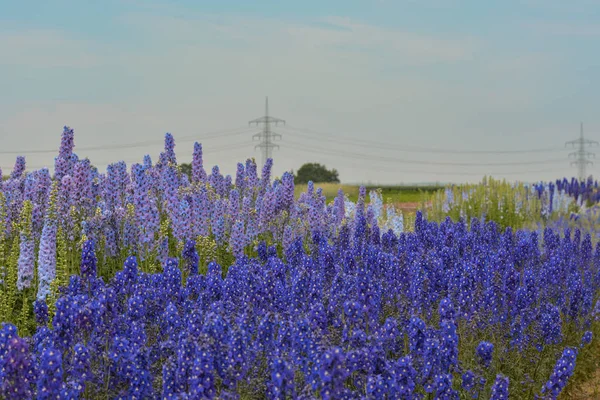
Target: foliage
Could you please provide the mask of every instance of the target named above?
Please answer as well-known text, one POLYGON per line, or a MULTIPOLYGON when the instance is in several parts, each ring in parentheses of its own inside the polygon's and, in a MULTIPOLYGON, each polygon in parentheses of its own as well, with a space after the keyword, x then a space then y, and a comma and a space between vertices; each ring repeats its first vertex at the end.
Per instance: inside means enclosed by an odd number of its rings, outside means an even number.
POLYGON ((180 163, 179 166, 181 173, 182 173, 186 175, 191 179, 192 177, 192 164, 190 163, 180 163))
MULTIPOLYGON (((431 194, 442 189, 437 187, 401 186, 371 186, 365 185, 366 191, 379 191, 384 199, 384 202, 397 204, 404 203, 419 203, 425 200, 429 200, 431 194)), ((358 199, 360 185, 354 185, 334 183, 318 183, 317 187, 321 189, 328 202, 334 200, 340 188, 351 202, 356 202, 358 199)), ((307 190, 307 184, 296 184, 295 189, 296 197, 307 190)))
POLYGON ((427 217, 438 222, 449 216, 455 221, 461 218, 465 220, 483 217, 487 220, 494 221, 503 229, 508 227, 517 228, 535 228, 538 222, 546 223, 562 216, 567 216, 578 209, 575 200, 563 191, 559 191, 555 186, 550 187, 546 185, 528 186, 522 183, 510 183, 504 180, 496 180, 490 177, 485 177, 480 184, 451 185, 446 187, 444 191, 440 191, 433 194, 430 199, 430 205, 423 204, 423 208, 427 210, 427 217))
POLYGON ((325 166, 318 163, 304 163, 297 171, 294 177, 294 183, 299 184, 306 184, 311 181, 315 183, 340 183, 337 170, 335 169, 328 170, 325 166))

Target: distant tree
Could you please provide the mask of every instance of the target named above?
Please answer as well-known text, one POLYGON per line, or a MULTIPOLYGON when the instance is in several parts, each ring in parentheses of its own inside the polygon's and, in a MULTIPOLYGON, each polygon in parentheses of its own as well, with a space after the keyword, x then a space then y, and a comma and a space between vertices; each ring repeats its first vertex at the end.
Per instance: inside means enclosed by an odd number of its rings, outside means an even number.
POLYGON ((340 183, 337 170, 333 169, 329 171, 325 166, 318 163, 306 163, 299 168, 294 177, 294 182, 297 184, 305 184, 311 181, 315 183, 340 183))

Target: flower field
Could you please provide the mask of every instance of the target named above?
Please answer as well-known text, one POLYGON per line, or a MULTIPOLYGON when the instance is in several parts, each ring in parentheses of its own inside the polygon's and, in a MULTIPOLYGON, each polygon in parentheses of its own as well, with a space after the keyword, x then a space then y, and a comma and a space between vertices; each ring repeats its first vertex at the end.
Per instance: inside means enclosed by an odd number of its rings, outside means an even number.
POLYGON ((600 333, 600 251, 596 231, 597 183, 564 180, 530 187, 487 179, 478 185, 451 188, 434 193, 430 207, 408 219, 379 193, 360 187, 353 202, 342 190, 328 203, 322 189, 310 184, 299 193, 291 173, 271 177, 272 160, 260 168, 252 159, 238 164, 235 176, 223 175, 217 166, 207 171, 203 165, 201 144, 195 143, 191 177, 178 168, 173 135, 166 134, 164 150, 155 164, 148 155, 138 164, 113 163, 104 174, 74 153, 74 131, 65 126, 52 175, 47 169, 28 172, 22 156, 0 188, 0 263, 1 269, 0 397, 10 399, 530 399, 555 399, 591 374, 598 351, 597 338, 600 333))

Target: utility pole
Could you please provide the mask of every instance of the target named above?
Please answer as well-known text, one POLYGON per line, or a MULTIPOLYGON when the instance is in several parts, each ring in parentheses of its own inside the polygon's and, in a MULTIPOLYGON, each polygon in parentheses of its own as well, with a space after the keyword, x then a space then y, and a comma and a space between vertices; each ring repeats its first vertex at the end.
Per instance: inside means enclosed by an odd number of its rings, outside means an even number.
POLYGON ((279 149, 278 145, 274 143, 274 139, 283 137, 281 135, 271 130, 271 124, 275 124, 276 126, 280 123, 285 124, 285 120, 269 116, 269 112, 268 97, 266 97, 265 108, 265 116, 249 121, 249 125, 256 124, 256 126, 262 123, 263 125, 263 130, 257 134, 253 135, 253 139, 259 139, 260 143, 254 147, 256 148, 261 148, 263 165, 266 163, 267 159, 272 158, 272 149, 276 148, 279 149))
POLYGON ((588 159, 588 157, 595 157, 595 153, 587 152, 585 149, 586 146, 591 146, 598 145, 598 142, 584 138, 583 127, 583 123, 581 123, 580 128, 580 136, 578 139, 566 142, 564 146, 570 145, 577 146, 577 151, 570 153, 569 156, 570 157, 576 158, 576 160, 571 162, 571 165, 577 165, 578 169, 578 176, 580 181, 585 181, 586 177, 586 165, 593 165, 593 162, 588 159))

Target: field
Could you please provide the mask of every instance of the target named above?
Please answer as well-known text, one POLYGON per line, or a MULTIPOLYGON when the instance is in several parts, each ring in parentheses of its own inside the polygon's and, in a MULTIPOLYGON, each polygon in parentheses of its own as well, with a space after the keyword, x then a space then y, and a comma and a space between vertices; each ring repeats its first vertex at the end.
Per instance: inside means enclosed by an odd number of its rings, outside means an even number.
MULTIPOLYGON (((428 198, 430 193, 443 189, 443 187, 432 187, 428 186, 424 187, 410 186, 379 186, 357 185, 350 185, 326 183, 317 183, 318 187, 322 188, 323 194, 328 201, 332 201, 341 189, 351 202, 356 202, 358 199, 360 186, 364 186, 367 191, 374 190, 379 190, 384 200, 395 204, 410 203, 419 203, 423 200, 428 198)), ((295 194, 298 196, 307 189, 307 185, 299 184, 295 186, 295 194)))
MULTIPOLYGON (((363 185, 367 191, 375 190, 380 192, 385 204, 392 204, 409 216, 413 215, 423 202, 429 203, 432 194, 443 189, 443 187, 427 186, 373 186, 363 185)), ((333 201, 339 190, 341 189, 350 201, 355 202, 358 200, 360 185, 330 184, 332 183, 319 183, 318 187, 323 189, 323 194, 326 198, 328 202, 333 201)), ((295 190, 295 195, 297 196, 306 191, 307 185, 297 184, 295 190)))
POLYGON ((0 188, 0 319, 0 398, 256 399, 468 399, 594 398, 597 389, 600 324, 600 265, 598 183, 563 180, 526 185, 485 178, 478 184, 439 188, 381 187, 321 184, 295 185, 293 174, 271 177, 272 161, 258 167, 251 159, 238 166, 235 176, 223 176, 217 167, 204 168, 201 144, 195 143, 191 175, 182 174, 174 150, 175 138, 167 133, 164 150, 155 163, 149 156, 130 166, 117 161, 102 173, 74 152, 74 131, 65 126, 52 175, 47 169, 28 171, 21 156, 0 188))

